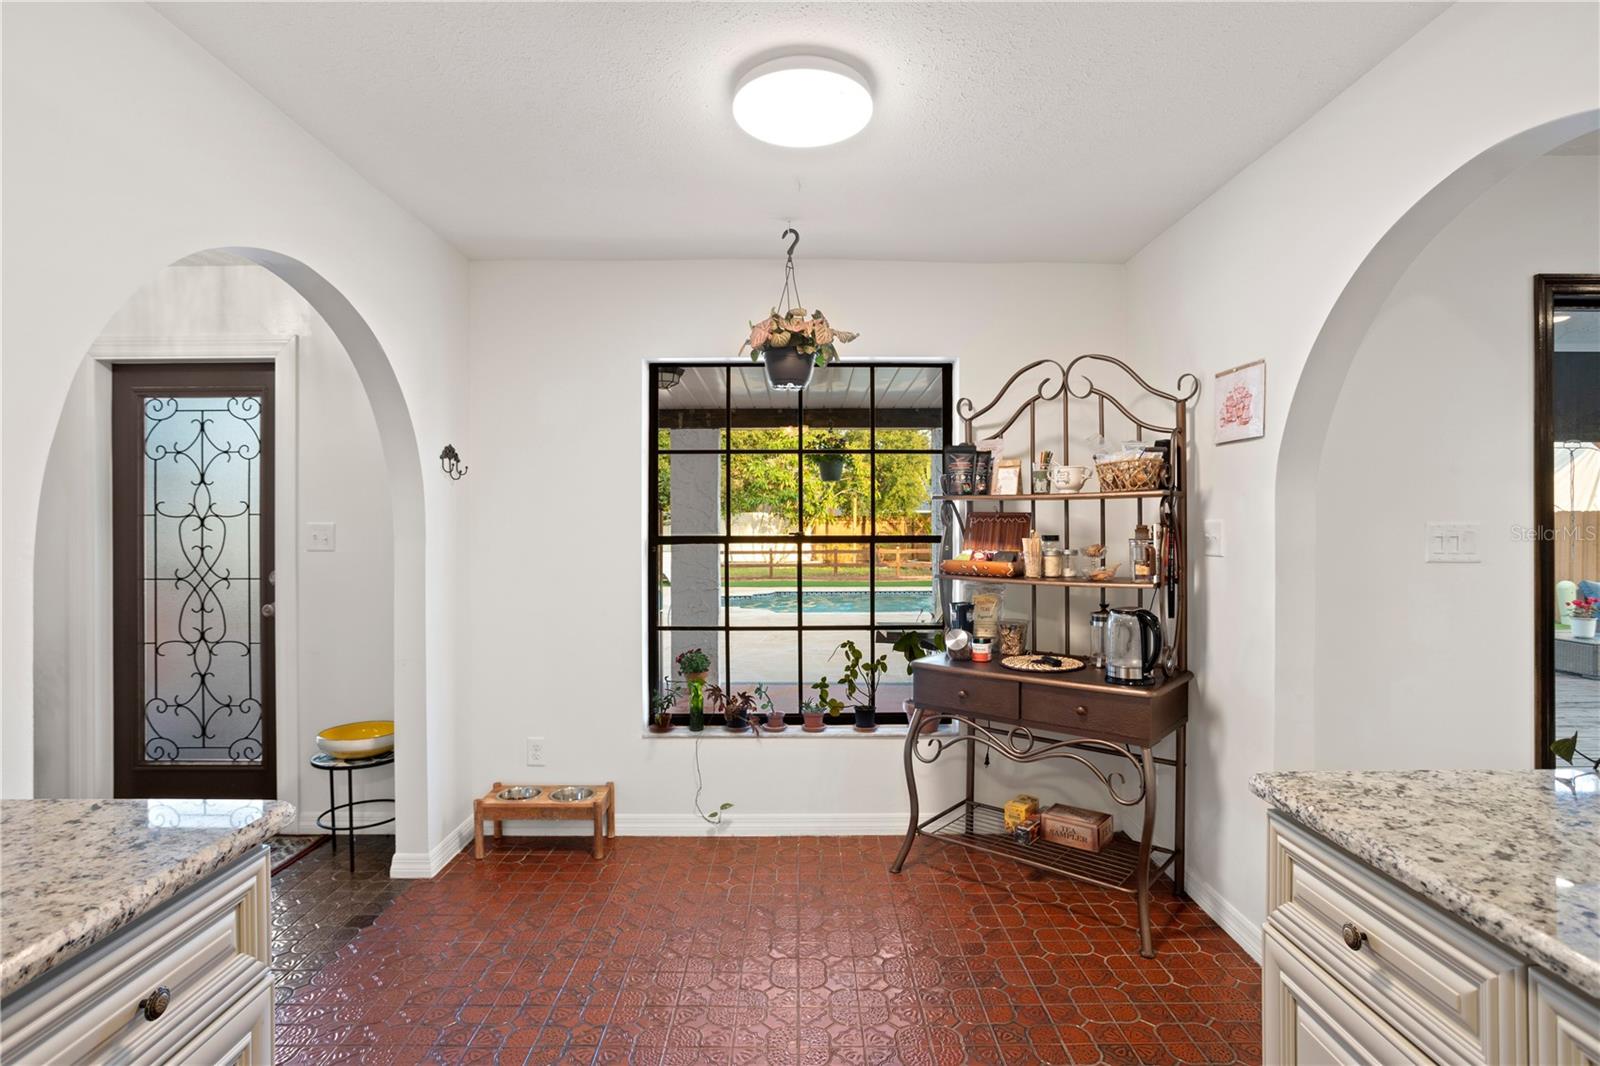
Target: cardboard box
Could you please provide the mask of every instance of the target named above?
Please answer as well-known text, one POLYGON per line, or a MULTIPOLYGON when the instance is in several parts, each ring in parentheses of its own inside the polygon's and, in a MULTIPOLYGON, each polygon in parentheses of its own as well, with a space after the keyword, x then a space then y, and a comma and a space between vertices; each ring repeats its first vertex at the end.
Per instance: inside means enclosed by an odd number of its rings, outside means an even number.
POLYGON ((1030 845, 1038 841, 1041 831, 1040 819, 1036 816, 1027 819, 1020 823, 1011 831, 1013 842, 1022 845, 1030 845))
POLYGON ((1003 816, 1005 828, 1008 832, 1027 819, 1039 814, 1039 802, 1037 798, 1024 794, 1019 794, 1005 804, 1003 816))
POLYGON ((1099 851, 1111 840, 1113 833, 1112 818, 1107 813, 1055 803, 1040 814, 1044 838, 1052 843, 1081 850, 1099 851))

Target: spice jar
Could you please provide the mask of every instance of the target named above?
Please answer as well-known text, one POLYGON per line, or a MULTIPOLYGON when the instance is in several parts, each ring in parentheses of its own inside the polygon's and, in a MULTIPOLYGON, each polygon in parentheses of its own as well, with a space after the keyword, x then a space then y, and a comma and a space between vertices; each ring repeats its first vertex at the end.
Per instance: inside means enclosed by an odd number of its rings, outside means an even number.
POLYGON ((972 661, 980 663, 992 661, 992 642, 984 638, 975 638, 971 644, 972 661))
POLYGON ((1133 537, 1129 541, 1129 558, 1131 571, 1135 580, 1155 581, 1157 571, 1155 542, 1148 525, 1141 524, 1136 527, 1133 537))
POLYGON ((1087 575, 1083 553, 1077 549, 1067 548, 1062 551, 1062 577, 1068 579, 1080 578, 1087 575))

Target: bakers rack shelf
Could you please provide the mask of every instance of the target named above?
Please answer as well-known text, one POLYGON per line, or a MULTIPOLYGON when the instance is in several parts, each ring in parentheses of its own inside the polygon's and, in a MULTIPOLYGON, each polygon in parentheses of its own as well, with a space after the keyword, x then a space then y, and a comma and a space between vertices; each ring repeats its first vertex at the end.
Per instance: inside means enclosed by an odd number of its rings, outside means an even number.
POLYGON ((1105 438, 1110 417, 1125 419, 1135 440, 1165 439, 1169 459, 1164 485, 1144 491, 1009 495, 935 496, 951 527, 964 531, 963 508, 1025 504, 1036 529, 1041 506, 1058 504, 1064 545, 1071 547, 1071 504, 1098 504, 1098 543, 1107 544, 1110 506, 1132 502, 1135 524, 1146 523, 1145 507, 1154 503, 1163 533, 1159 571, 1151 580, 1112 580, 938 575, 941 582, 959 581, 1028 588, 1028 633, 1040 651, 1039 590, 1055 586, 1063 596, 1059 653, 1071 654, 1073 593, 1090 590, 1098 607, 1128 594, 1163 620, 1162 670, 1153 686, 1133 688, 1114 685, 1087 671, 1057 674, 1016 673, 996 666, 930 656, 913 663, 914 707, 903 754, 910 809, 909 827, 890 872, 899 873, 917 839, 926 837, 1004 858, 1137 897, 1140 951, 1148 958, 1155 955, 1150 924, 1150 885, 1161 874, 1170 874, 1176 894, 1183 892, 1187 697, 1192 676, 1187 669, 1187 558, 1186 497, 1187 405, 1198 395, 1198 378, 1185 372, 1172 393, 1154 387, 1121 359, 1086 353, 1064 365, 1053 359, 1035 360, 1015 372, 988 403, 979 408, 965 397, 956 404, 966 444, 974 444, 977 424, 998 410, 1015 384, 1036 370, 1044 375, 986 439, 1001 438, 1026 425, 1028 455, 1038 454, 1041 415, 1059 404, 1062 461, 1070 464, 1075 416, 1091 418, 1095 438, 1105 438), (1118 808, 1141 808, 1139 837, 1119 831, 1100 851, 1081 851, 1042 840, 1020 844, 1006 831, 1000 809, 975 798, 976 758, 979 749, 1014 763, 1073 762, 1093 774, 1118 808), (914 767, 965 747, 966 790, 963 799, 928 818, 921 818, 914 767), (1157 771, 1161 765, 1173 769, 1172 847, 1157 847, 1153 841, 1157 809, 1157 771), (1128 403, 1087 376, 1103 369, 1115 370, 1136 386, 1128 403), (922 735, 922 725, 930 718, 949 718, 960 727, 959 735, 922 735), (1153 749, 1169 737, 1175 738, 1174 755, 1157 757, 1153 749), (1109 757, 1122 769, 1107 771, 1101 763, 1109 757))

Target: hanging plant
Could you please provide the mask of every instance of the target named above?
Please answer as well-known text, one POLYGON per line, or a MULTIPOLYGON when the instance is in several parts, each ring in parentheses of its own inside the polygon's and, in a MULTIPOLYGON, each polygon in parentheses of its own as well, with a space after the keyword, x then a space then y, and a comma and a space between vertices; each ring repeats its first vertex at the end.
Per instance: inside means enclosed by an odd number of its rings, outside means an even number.
POLYGON ((793 255, 799 239, 798 232, 791 228, 784 231, 783 237, 794 235, 787 252, 784 283, 780 298, 768 316, 751 324, 750 334, 740 348, 741 354, 748 346, 753 361, 764 361, 770 385, 776 389, 802 389, 808 384, 815 368, 824 366, 838 357, 837 346, 855 340, 859 334, 833 328, 821 310, 808 311, 801 304, 796 282, 793 255))

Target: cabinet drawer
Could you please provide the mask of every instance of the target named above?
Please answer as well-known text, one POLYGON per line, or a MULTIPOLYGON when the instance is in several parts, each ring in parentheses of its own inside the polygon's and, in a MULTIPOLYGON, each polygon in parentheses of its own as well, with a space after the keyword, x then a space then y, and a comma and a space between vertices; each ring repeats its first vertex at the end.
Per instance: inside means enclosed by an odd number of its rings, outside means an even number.
POLYGON ((273 1016, 272 975, 263 975, 244 995, 173 1057, 174 1066, 271 1066, 273 1059, 273 1016))
POLYGON ((1274 812, 1269 819, 1268 925, 1361 997, 1378 1014, 1439 1062, 1504 1063, 1526 1061, 1526 968, 1520 960, 1414 897, 1399 886, 1274 812))
POLYGON ((979 715, 1015 719, 1018 715, 1018 682, 972 676, 964 676, 923 670, 914 676, 914 699, 920 705, 952 711, 964 711, 979 715))
POLYGON ((219 1017, 270 970, 270 868, 264 847, 260 854, 217 875, 17 994, 6 1006, 0 1059, 34 1066, 45 1064, 164 1062, 219 1017), (165 1009, 154 1019, 147 1019, 140 1003, 161 987, 170 994, 165 1009))
POLYGON ((1137 697, 1122 698, 1079 690, 1061 689, 1044 689, 1037 686, 1023 686, 1020 702, 1021 719, 1066 731, 1097 737, 1106 736, 1136 741, 1145 739, 1151 732, 1151 700, 1137 697))
POLYGON ((1331 1066, 1349 1064, 1369 1066, 1395 1066, 1402 1063, 1428 1063, 1428 1056, 1336 982, 1329 979, 1315 963, 1294 948, 1269 926, 1264 935, 1262 966, 1262 1061, 1277 1066, 1331 1066))

